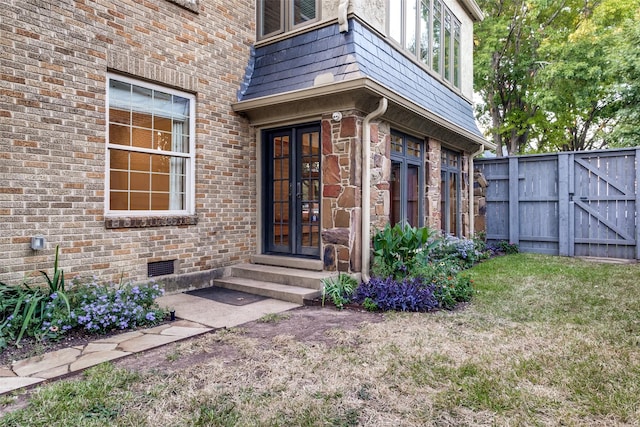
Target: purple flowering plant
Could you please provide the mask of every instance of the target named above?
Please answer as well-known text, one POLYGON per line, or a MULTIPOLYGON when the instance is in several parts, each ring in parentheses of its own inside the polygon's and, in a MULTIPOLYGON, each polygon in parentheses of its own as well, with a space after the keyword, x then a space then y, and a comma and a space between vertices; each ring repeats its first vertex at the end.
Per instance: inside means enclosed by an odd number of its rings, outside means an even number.
POLYGON ((48 340, 56 341, 70 331, 81 327, 91 333, 103 333, 116 329, 125 329, 156 324, 162 321, 166 316, 166 312, 159 307, 155 300, 164 293, 158 284, 153 282, 145 284, 101 284, 95 277, 89 281, 74 280, 65 287, 63 270, 59 267, 59 248, 56 247, 53 275, 49 276, 46 272, 41 271, 45 284, 34 284, 24 281, 18 285, 11 285, 0 282, 0 351, 11 344, 18 345, 24 336, 32 337, 39 341, 48 340))
POLYGON ((393 227, 388 226, 373 236, 374 254, 371 279, 367 282, 361 283, 356 292, 356 300, 369 310, 420 311, 427 311, 438 308, 443 309, 453 309, 458 303, 469 301, 475 291, 473 282, 468 274, 460 273, 490 255, 483 240, 479 238, 470 239, 442 234, 426 227, 416 228, 397 224, 393 227))
POLYGON ((74 307, 71 316, 76 325, 91 333, 105 333, 112 330, 125 329, 156 324, 164 319, 166 314, 154 300, 165 293, 156 282, 142 285, 134 284, 126 284, 119 286, 111 284, 100 284, 95 282, 87 285, 74 296, 74 307))

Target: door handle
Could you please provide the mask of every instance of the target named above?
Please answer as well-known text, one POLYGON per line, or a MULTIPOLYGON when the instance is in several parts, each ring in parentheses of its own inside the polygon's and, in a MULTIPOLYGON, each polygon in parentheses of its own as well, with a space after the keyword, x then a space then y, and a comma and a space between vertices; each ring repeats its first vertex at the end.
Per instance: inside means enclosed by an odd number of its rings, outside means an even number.
POLYGON ((299 200, 300 199, 302 198, 301 183, 302 182, 297 182, 296 185, 296 196, 299 200))

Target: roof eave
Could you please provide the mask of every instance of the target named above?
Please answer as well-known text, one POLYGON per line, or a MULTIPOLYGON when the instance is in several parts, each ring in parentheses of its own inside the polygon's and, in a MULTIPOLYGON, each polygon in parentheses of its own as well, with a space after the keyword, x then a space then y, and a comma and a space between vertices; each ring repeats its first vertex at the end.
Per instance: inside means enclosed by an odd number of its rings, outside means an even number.
MULTIPOLYGON (((338 102, 341 98, 340 95, 345 95, 342 99, 358 99, 354 95, 355 93, 366 94, 372 99, 365 99, 357 105, 353 104, 349 107, 358 108, 364 111, 375 108, 378 97, 385 97, 392 103, 458 135, 473 145, 478 146, 482 145, 487 149, 495 149, 495 145, 481 136, 471 132, 432 112, 384 86, 369 77, 360 77, 358 78, 323 84, 308 88, 241 101, 232 104, 233 110, 238 113, 247 114, 252 124, 258 126, 275 122, 273 115, 279 107, 291 104, 308 102, 314 100, 324 99, 326 102, 316 102, 312 103, 318 110, 306 109, 303 113, 298 113, 297 118, 309 117, 320 113, 333 106, 330 102, 338 102)), ((334 108, 341 108, 336 104, 334 108)))
POLYGON ((468 11, 471 17, 477 22, 484 20, 484 15, 482 11, 478 5, 475 0, 461 0, 461 1, 464 6, 468 11))

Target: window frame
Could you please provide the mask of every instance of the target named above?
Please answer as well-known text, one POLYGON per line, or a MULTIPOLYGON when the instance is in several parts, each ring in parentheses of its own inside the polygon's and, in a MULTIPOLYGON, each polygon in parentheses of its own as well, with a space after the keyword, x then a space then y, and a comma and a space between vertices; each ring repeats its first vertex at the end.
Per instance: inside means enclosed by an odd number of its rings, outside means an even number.
POLYGON ((387 32, 388 38, 398 45, 404 52, 418 63, 435 74, 444 81, 457 89, 462 88, 460 79, 462 62, 460 45, 462 26, 461 22, 442 0, 388 0, 387 5, 387 32), (411 5, 416 12, 412 18, 416 20, 410 26, 407 21, 409 15, 408 11, 411 5), (427 40, 428 46, 423 47, 422 42, 425 38, 422 33, 426 24, 428 33, 427 40), (422 13, 426 4, 428 15, 428 22, 422 21, 422 13), (407 32, 409 28, 413 29, 413 41, 408 40, 407 32), (439 34, 436 38, 434 23, 438 22, 439 34), (445 34, 447 22, 449 23, 449 33, 448 41, 445 34), (448 61, 445 65, 445 53, 449 55, 448 61), (440 12, 436 17, 435 13, 438 8, 440 12), (396 2, 401 2, 398 10, 396 2), (395 28, 399 20, 400 28, 395 28), (396 39, 399 33, 400 40, 396 39), (394 17, 396 22, 391 22, 394 17), (426 52, 428 56, 422 54, 426 52))
POLYGON ((257 0, 256 15, 256 22, 257 40, 262 40, 292 31, 319 21, 321 13, 321 0, 314 0, 316 17, 312 19, 296 24, 294 22, 295 16, 294 9, 296 0, 257 0), (264 18, 264 8, 266 1, 270 4, 279 4, 280 16, 280 24, 278 29, 267 34, 263 34, 264 18))
MULTIPOLYGON (((391 132, 390 144, 393 144, 393 137, 399 137, 402 141, 402 153, 393 150, 393 146, 390 147, 390 156, 392 172, 394 164, 399 164, 400 168, 400 210, 399 214, 400 218, 399 223, 404 224, 408 223, 407 207, 408 197, 408 171, 409 167, 415 167, 418 171, 418 192, 417 196, 418 218, 418 224, 410 224, 415 227, 421 227, 424 225, 425 175, 424 159, 425 153, 425 142, 424 140, 396 130, 392 129, 391 132), (410 155, 408 147, 408 142, 412 142, 418 145, 420 151, 419 156, 410 155)), ((393 201, 392 196, 390 202, 391 203, 390 210, 389 222, 392 223, 393 201)), ((390 190, 394 184, 390 183, 390 190)))
POLYGON ((441 187, 441 210, 440 214, 441 218, 441 229, 443 233, 454 235, 457 237, 462 237, 462 214, 461 210, 462 202, 462 154, 452 150, 443 147, 441 150, 441 158, 440 162, 441 174, 441 179, 440 183, 441 187), (455 200, 452 200, 452 196, 450 193, 450 184, 452 177, 455 178, 455 200), (450 217, 451 207, 451 203, 455 203, 455 218, 450 217), (451 233, 452 225, 455 227, 455 233, 451 233), (452 220, 455 219, 455 224, 452 224, 452 220))
MULTIPOLYGON (((105 153, 105 217, 111 217, 180 216, 191 215, 195 214, 195 160, 196 156, 195 131, 196 96, 191 93, 181 91, 157 84, 113 73, 107 73, 106 88, 106 130, 105 153), (184 123, 188 126, 188 148, 187 152, 181 152, 166 150, 161 151, 162 155, 172 158, 185 158, 184 175, 184 204, 183 209, 167 210, 121 210, 111 209, 111 156, 113 150, 126 151, 130 153, 159 154, 158 150, 151 148, 146 148, 110 143, 110 113, 111 105, 110 88, 112 80, 167 94, 179 96, 188 100, 188 123, 184 123)), ((130 193, 132 190, 130 184, 126 191, 130 193)), ((129 174, 131 169, 129 165, 129 174)))

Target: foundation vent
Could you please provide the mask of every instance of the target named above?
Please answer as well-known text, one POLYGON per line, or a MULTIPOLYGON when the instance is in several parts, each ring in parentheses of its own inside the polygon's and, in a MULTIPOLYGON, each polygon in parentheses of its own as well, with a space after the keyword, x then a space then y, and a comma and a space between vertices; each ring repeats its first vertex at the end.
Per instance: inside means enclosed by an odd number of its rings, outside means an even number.
POLYGON ((174 274, 174 270, 175 260, 169 260, 167 261, 149 262, 147 265, 148 277, 153 277, 174 274))

